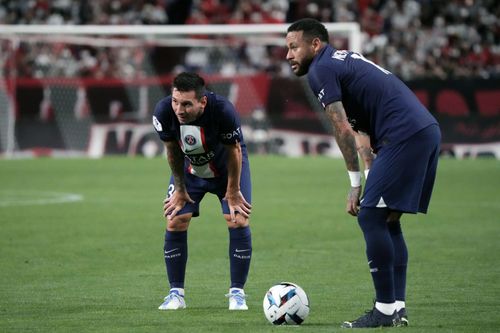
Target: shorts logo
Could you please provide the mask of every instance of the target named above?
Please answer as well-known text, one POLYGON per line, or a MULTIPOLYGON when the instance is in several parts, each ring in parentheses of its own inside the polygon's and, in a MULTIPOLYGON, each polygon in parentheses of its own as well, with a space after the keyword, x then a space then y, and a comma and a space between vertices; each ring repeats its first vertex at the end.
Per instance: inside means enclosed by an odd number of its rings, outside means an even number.
POLYGON ((189 145, 191 145, 191 146, 196 144, 196 138, 192 135, 186 135, 184 138, 185 143, 189 145))

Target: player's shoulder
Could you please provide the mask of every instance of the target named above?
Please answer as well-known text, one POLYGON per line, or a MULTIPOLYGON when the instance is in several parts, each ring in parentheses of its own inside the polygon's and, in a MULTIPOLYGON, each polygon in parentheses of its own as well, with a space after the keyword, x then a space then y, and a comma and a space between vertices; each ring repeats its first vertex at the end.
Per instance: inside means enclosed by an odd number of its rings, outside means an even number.
POLYGON ((327 46, 320 52, 319 56, 314 59, 309 68, 308 73, 308 80, 311 87, 315 93, 318 93, 320 89, 329 84, 337 78, 343 71, 333 60, 333 56, 336 50, 332 46, 327 46))
POLYGON ((174 121, 173 116, 174 112, 173 111, 171 102, 172 98, 171 96, 167 96, 158 101, 154 109, 153 116, 152 115, 153 124, 157 131, 162 131, 170 126, 174 121))
POLYGON ((167 112, 172 109, 171 103, 172 101, 172 96, 170 95, 166 97, 165 97, 158 101, 155 107, 154 114, 158 116, 159 115, 161 115, 167 112))
POLYGON ((322 49, 318 55, 313 61, 309 69, 310 74, 311 72, 318 75, 325 74, 332 71, 337 71, 342 70, 342 66, 346 63, 346 58, 353 52, 346 50, 340 50, 336 49, 329 45, 327 45, 322 49))
POLYGON ((219 106, 221 105, 229 102, 229 100, 224 96, 211 91, 207 91, 206 95, 209 104, 211 103, 217 106, 219 106))
POLYGON ((223 114, 235 112, 235 110, 234 106, 229 100, 229 99, 222 95, 217 94, 213 92, 209 92, 206 94, 207 98, 208 105, 215 113, 219 114, 223 114))

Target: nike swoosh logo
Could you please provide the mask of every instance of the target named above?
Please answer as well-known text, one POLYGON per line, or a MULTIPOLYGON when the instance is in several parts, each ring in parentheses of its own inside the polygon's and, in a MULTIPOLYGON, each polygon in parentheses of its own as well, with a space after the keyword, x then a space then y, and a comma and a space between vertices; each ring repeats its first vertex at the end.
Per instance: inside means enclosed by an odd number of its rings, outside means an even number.
POLYGON ((368 265, 370 265, 373 261, 374 260, 370 260, 369 262, 368 260, 368 265))
POLYGON ((190 153, 195 151, 199 148, 194 148, 196 149, 193 149, 189 150, 187 149, 183 152, 187 153, 190 153))
POLYGON ((243 252, 247 252, 251 250, 252 249, 245 249, 239 250, 241 249, 236 249, 235 252, 238 253, 243 252))
POLYGON ((168 254, 175 251, 179 250, 179 248, 176 248, 168 251, 164 251, 164 254, 168 254))

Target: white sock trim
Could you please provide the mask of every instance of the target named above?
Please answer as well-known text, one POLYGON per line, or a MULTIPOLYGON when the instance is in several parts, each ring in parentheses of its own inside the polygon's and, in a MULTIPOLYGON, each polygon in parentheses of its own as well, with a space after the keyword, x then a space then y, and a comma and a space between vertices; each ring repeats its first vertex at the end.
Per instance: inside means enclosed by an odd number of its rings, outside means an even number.
POLYGON ((405 308, 405 301, 400 301, 396 300, 395 305, 396 303, 396 311, 400 311, 403 308, 405 308))
POLYGON ((171 287, 170 292, 172 291, 176 291, 180 294, 179 295, 183 296, 185 295, 184 288, 172 288, 171 287))
POLYGON ((233 290, 239 291, 244 294, 245 294, 244 291, 244 289, 238 288, 230 288, 229 290, 230 294, 233 290))
POLYGON ((376 302, 375 304, 375 308, 385 315, 392 315, 396 309, 396 303, 386 303, 376 302))

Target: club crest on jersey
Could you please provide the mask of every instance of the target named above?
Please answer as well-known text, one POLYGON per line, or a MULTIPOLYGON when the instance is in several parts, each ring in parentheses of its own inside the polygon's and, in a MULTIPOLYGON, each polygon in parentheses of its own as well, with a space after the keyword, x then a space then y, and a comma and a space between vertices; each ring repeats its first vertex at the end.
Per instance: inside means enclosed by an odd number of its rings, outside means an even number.
POLYGON ((195 137, 194 136, 189 134, 184 137, 184 142, 189 145, 191 145, 191 146, 196 144, 196 142, 197 142, 195 137))

